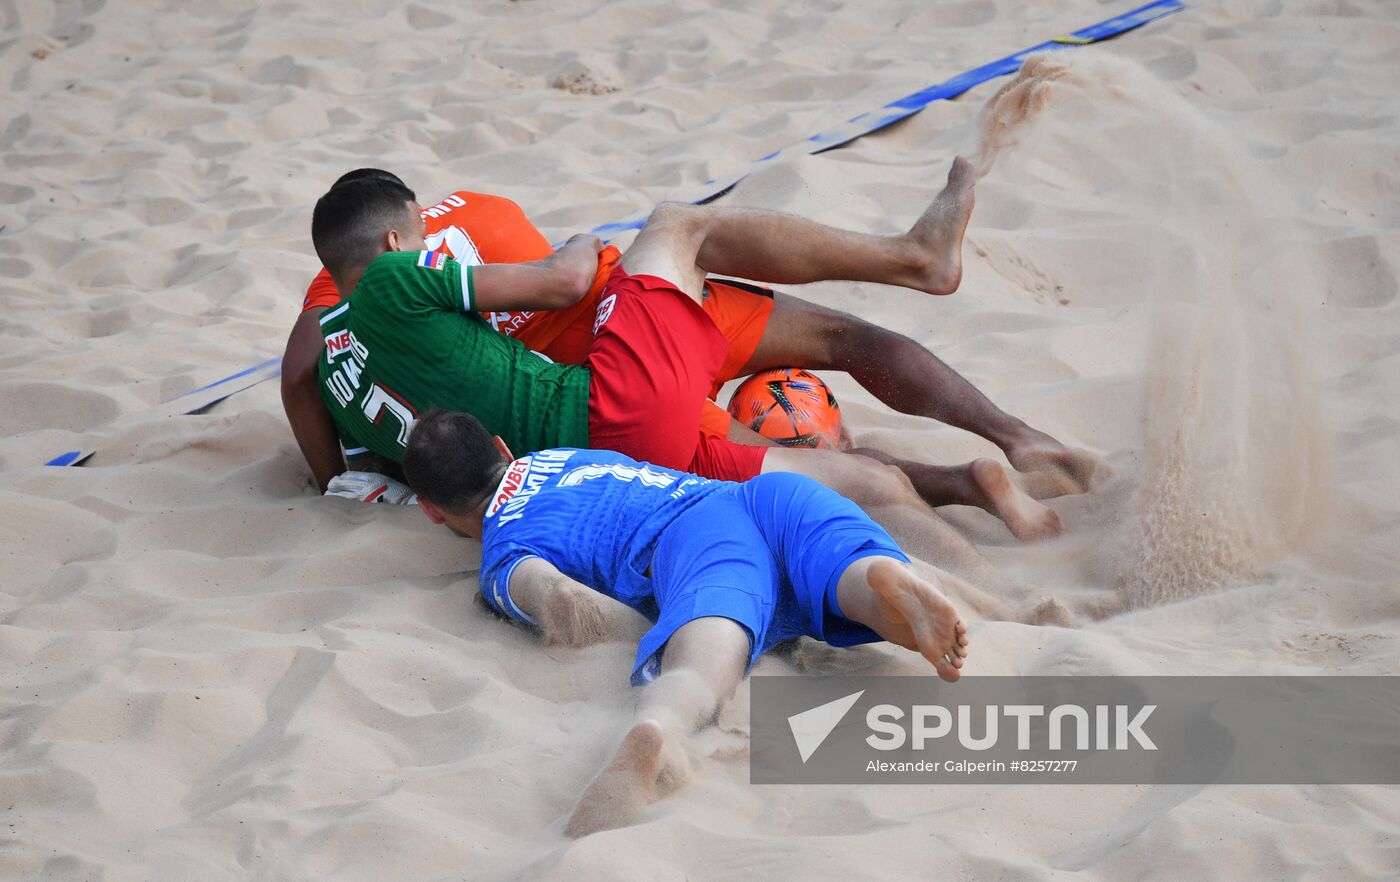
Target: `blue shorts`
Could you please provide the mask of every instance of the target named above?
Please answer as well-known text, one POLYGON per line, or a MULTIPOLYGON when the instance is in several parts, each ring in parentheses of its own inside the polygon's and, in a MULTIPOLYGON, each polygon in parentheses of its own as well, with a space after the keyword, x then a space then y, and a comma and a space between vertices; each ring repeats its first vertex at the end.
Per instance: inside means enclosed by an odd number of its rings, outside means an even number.
POLYGON ((789 473, 770 473, 709 496, 672 522, 657 541, 651 561, 648 598, 622 598, 656 622, 641 640, 632 677, 634 686, 650 681, 658 672, 665 644, 678 629, 694 619, 713 616, 732 619, 748 631, 751 643, 750 666, 761 654, 784 640, 805 635, 841 647, 882 640, 873 630, 841 616, 835 593, 840 578, 857 559, 877 555, 908 561, 893 539, 855 504, 807 477, 789 473))

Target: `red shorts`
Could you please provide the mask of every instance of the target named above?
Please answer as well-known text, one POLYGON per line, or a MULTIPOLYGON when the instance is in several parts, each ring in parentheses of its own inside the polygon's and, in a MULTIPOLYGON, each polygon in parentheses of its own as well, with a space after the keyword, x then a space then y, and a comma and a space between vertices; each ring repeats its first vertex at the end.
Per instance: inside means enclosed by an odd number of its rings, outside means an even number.
POLYGON ((745 446, 701 434, 700 413, 728 356, 731 345, 702 308, 668 281, 650 275, 629 275, 619 266, 610 276, 599 301, 593 344, 584 362, 591 372, 589 407, 590 447, 617 451, 632 458, 717 479, 744 481, 759 474, 767 448, 745 446))

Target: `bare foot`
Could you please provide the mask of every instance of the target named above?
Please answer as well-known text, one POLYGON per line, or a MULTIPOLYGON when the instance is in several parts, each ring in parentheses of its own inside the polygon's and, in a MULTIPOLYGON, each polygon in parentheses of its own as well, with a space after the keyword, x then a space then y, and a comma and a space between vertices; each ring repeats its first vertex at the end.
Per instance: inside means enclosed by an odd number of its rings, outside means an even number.
POLYGON ((590 590, 568 586, 550 593, 544 601, 539 623, 546 644, 576 648, 621 638, 628 628, 609 614, 600 596, 590 590))
POLYGON ((1004 451, 1014 469, 1027 474, 1025 489, 1035 500, 1088 492, 1096 471, 1107 468, 1098 457, 1086 451, 1069 448, 1043 432, 1027 428, 1022 439, 1006 445, 1004 451))
POLYGON ((877 597, 876 610, 883 621, 870 627, 888 641, 918 652, 934 665, 940 677, 949 683, 958 680, 968 652, 967 631, 952 603, 933 585, 921 579, 908 569, 891 560, 878 560, 870 566, 867 576, 868 583, 877 597))
POLYGON ((957 156, 949 173, 946 185, 907 234, 907 239, 918 246, 918 269, 916 277, 907 287, 937 295, 951 294, 959 287, 962 275, 962 242, 974 204, 976 171, 967 159, 957 156))
POLYGON ((661 724, 654 720, 643 720, 632 727, 609 763, 586 789, 565 827, 566 836, 577 838, 631 824, 642 808, 684 783, 685 771, 667 757, 667 735, 661 724))
POLYGON ((1062 530, 1060 519, 1054 511, 1041 504, 1015 486, 1004 468, 997 462, 986 458, 974 460, 968 467, 974 483, 986 500, 982 507, 1003 520, 1016 538, 1027 542, 1058 536, 1062 530))

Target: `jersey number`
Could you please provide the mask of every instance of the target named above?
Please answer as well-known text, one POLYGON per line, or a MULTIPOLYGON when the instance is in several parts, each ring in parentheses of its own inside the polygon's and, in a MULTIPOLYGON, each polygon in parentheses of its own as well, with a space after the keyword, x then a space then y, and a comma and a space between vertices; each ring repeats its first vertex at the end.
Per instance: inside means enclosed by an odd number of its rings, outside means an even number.
POLYGON ((426 247, 431 250, 435 250, 445 243, 448 250, 457 262, 464 266, 479 265, 483 262, 473 241, 464 231, 455 226, 449 226, 436 233, 426 236, 425 241, 426 247))
POLYGON ((564 475, 557 485, 563 487, 579 485, 584 481, 602 477, 610 477, 626 482, 637 480, 648 486, 660 488, 668 487, 676 481, 676 476, 652 471, 646 467, 635 467, 622 464, 602 465, 595 465, 576 467, 564 475))
POLYGON ((413 409, 383 386, 375 383, 370 386, 362 406, 365 417, 378 426, 386 410, 400 422, 397 440, 400 447, 406 447, 409 433, 416 421, 416 414, 413 409))

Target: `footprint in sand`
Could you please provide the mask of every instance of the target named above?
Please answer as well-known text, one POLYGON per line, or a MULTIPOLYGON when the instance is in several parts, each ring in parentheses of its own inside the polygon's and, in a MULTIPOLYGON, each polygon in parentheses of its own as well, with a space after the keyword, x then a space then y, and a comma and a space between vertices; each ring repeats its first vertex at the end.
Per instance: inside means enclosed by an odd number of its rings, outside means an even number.
POLYGON ((1065 287, 1053 277, 1043 271, 1028 258, 1016 253, 1006 242, 986 245, 975 244, 976 253, 998 274, 1026 292, 1038 303, 1056 303, 1069 306, 1070 301, 1065 295, 1065 287))

